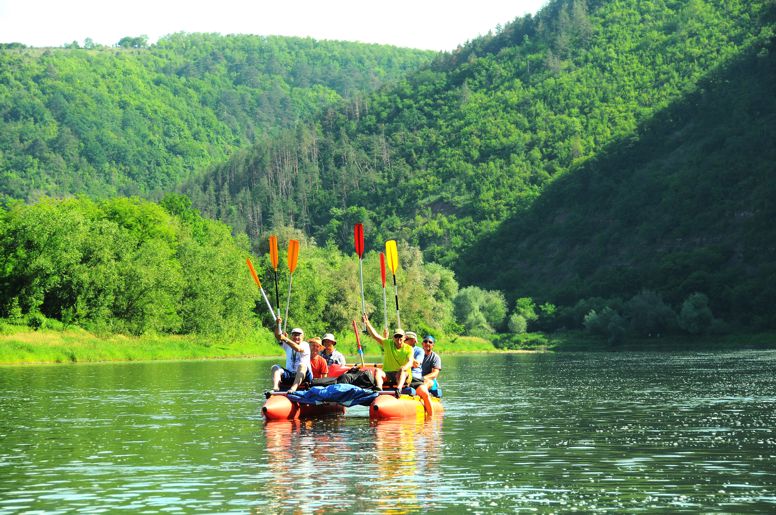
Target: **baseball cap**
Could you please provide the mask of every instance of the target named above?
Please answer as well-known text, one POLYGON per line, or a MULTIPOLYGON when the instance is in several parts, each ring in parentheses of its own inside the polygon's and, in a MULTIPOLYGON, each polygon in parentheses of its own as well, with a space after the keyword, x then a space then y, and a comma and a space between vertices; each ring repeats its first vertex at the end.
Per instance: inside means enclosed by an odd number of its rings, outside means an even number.
POLYGON ((435 344, 435 339, 433 336, 429 335, 428 335, 424 337, 423 341, 427 341, 433 344, 434 342, 435 344))
POLYGON ((300 328, 293 328, 290 334, 296 334, 296 333, 300 334, 304 334, 304 331, 300 328))
POLYGON ((406 338, 409 339, 413 339, 417 340, 417 335, 415 332, 411 331, 407 331, 405 335, 406 338))
POLYGON ((405 334, 404 330, 400 329, 396 329, 393 334, 393 336, 400 336, 404 337, 405 335, 405 334))
POLYGON ((333 334, 331 333, 325 333, 321 339, 321 340, 326 341, 324 340, 329 340, 336 344, 337 342, 333 334))

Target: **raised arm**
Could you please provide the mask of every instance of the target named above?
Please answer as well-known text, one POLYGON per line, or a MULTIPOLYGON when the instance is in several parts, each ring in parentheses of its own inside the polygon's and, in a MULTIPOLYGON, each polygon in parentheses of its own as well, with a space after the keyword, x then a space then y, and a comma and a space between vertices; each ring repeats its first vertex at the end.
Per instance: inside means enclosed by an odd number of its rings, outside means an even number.
POLYGON ((377 332, 371 324, 366 314, 363 314, 362 319, 364 323, 368 333, 372 338, 376 340, 381 347, 383 346, 385 339, 377 333, 377 332))

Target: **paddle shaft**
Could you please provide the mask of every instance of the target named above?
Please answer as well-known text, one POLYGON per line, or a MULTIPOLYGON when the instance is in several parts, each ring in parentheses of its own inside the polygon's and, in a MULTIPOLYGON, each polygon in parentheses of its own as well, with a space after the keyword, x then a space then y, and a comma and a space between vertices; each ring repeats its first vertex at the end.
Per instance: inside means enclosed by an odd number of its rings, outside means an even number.
POLYGON ((362 307, 362 314, 366 314, 365 302, 363 282, 363 260, 359 257, 359 269, 360 283, 360 287, 362 307))
POLYGON ((352 323, 356 339, 358 352, 360 356, 361 362, 362 367, 365 366, 364 361, 364 356, 363 349, 361 345, 360 336, 358 328, 355 320, 353 320, 352 323))
POLYGON ((283 331, 285 334, 288 320, 288 315, 291 295, 291 291, 293 279, 293 273, 291 273, 289 279, 289 284, 287 300, 286 308, 285 313, 285 317, 283 321, 283 331))
POLYGON ((401 328, 398 293, 396 278, 396 275, 392 273, 395 296, 395 301, 397 321, 397 328, 401 328))
POLYGON ((386 288, 384 284, 383 286, 383 290, 384 312, 384 327, 387 332, 388 330, 388 324, 387 305, 387 301, 386 288))

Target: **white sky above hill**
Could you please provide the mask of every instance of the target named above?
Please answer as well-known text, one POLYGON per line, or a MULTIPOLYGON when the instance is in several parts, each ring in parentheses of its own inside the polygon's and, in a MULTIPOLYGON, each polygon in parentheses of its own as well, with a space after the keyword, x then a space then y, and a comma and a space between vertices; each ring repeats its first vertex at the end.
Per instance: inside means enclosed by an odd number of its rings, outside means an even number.
POLYGON ((147 35, 150 43, 156 42, 159 37, 176 32, 207 32, 225 34, 283 35, 377 43, 432 50, 450 50, 520 16, 538 11, 548 0, 280 0, 224 0, 212 1, 190 0, 27 0, 0 0, 0 43, 17 42, 36 47, 58 47, 76 40, 81 46, 87 37, 99 44, 112 46, 123 37, 147 35))

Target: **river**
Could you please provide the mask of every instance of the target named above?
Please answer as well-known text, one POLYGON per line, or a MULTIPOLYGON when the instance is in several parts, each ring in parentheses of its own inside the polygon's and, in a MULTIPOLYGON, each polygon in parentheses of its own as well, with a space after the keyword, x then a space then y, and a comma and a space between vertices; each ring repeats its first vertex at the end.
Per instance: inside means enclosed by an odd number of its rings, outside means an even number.
POLYGON ((337 419, 265 423, 259 414, 272 360, 243 360, 0 367, 0 514, 30 512, 94 512, 321 513, 338 512, 381 513, 427 512, 500 513, 518 510, 563 511, 776 511, 776 351, 695 353, 629 353, 460 355, 443 357, 444 417, 434 420, 370 424, 366 408, 356 408, 337 419))

